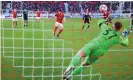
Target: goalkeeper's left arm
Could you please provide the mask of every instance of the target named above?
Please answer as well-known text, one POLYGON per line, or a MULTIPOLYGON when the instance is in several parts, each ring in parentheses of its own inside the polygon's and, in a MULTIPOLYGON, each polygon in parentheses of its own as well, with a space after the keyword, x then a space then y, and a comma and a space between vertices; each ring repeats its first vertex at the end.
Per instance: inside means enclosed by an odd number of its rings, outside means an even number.
POLYGON ((122 33, 124 37, 124 38, 120 36, 120 44, 124 46, 128 46, 129 43, 128 38, 128 37, 130 33, 127 29, 124 29, 122 33))
POLYGON ((122 38, 120 35, 120 44, 124 46, 128 46, 129 43, 128 38, 129 37, 122 38))

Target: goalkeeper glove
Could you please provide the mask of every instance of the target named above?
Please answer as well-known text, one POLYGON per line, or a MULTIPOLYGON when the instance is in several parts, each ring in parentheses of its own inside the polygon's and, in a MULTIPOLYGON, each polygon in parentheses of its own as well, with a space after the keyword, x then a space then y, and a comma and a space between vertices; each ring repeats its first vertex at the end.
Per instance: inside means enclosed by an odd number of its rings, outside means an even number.
POLYGON ((122 32, 122 33, 124 37, 125 38, 129 36, 130 33, 131 32, 126 29, 125 28, 122 32))

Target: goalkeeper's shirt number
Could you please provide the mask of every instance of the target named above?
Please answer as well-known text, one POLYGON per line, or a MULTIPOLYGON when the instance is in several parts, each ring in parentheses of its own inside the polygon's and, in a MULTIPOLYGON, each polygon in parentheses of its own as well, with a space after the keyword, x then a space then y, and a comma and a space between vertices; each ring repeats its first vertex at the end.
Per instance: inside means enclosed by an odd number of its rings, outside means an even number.
MULTIPOLYGON (((104 35, 108 35, 109 33, 109 32, 113 31, 109 28, 110 29, 106 30, 106 32, 102 34, 104 35)), ((110 39, 113 37, 117 36, 117 35, 114 31, 112 35, 107 38, 110 39)))

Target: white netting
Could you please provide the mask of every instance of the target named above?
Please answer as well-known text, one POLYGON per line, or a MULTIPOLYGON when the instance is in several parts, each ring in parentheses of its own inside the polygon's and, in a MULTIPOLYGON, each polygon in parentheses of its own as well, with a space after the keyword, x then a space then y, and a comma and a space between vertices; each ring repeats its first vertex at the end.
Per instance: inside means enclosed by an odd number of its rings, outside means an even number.
MULTIPOLYGON (((6 39, 8 40, 13 39, 13 45, 16 39, 17 40, 22 39, 23 42, 24 43, 25 39, 26 40, 33 40, 33 49, 32 47, 30 48, 26 48, 24 47, 25 45, 23 43, 23 45, 23 47, 19 47, 15 47, 14 45, 10 47, 5 47, 3 44, 3 49, 13 49, 12 51, 8 51, 2 50, 4 51, 3 54, 4 58, 12 58, 13 60, 13 67, 18 68, 23 68, 22 71, 23 69, 22 73, 23 77, 29 77, 33 79, 31 80, 34 80, 34 77, 42 77, 42 80, 44 80, 44 77, 51 77, 52 79, 53 80, 57 80, 53 78, 56 77, 62 77, 65 67, 66 69, 67 67, 68 66, 64 66, 64 60, 68 60, 70 61, 72 59, 73 53, 73 49, 69 48, 64 48, 64 40, 60 39, 48 39, 42 38, 44 39, 27 38, 13 38, 15 37, 11 38, 4 38, 4 37, 1 39, 6 39), (36 41, 34 40, 42 40, 43 42, 43 47, 41 48, 34 48, 35 47, 34 45, 36 41), (52 47, 50 48, 44 47, 46 43, 45 44, 45 40, 46 42, 48 41, 52 42, 52 47), (62 42, 61 43, 61 47, 56 48, 54 44, 56 43, 56 41, 62 42), (62 71, 60 72, 61 74, 56 75, 54 72, 55 69, 62 71), (39 72, 42 74, 38 74, 34 75, 37 69, 41 71, 39 72), (31 70, 31 74, 25 74, 27 73, 27 69, 31 70), (51 56, 45 57, 44 54, 48 54, 51 53, 51 56), (55 66, 54 63, 55 65, 57 61, 62 65, 55 66), (48 66, 47 63, 47 61, 50 62, 48 61, 52 62, 52 64, 48 66), (52 72, 46 72, 45 74, 45 70, 47 70, 47 69, 51 69, 50 71, 52 72), (8 55, 5 55, 10 53, 14 55, 10 56, 6 56, 8 55), (37 62, 37 61, 42 62, 38 64, 40 65, 35 65, 37 62), (71 56, 63 56, 67 54, 72 54, 71 56), (34 56, 37 55, 39 53, 43 54, 40 56, 34 56), (29 55, 28 54, 33 56, 27 56, 25 55, 29 55), (49 73, 49 75, 44 75, 48 73, 49 73), (27 64, 27 60, 28 62, 30 65, 27 64), (58 54, 59 54, 58 56, 54 56, 58 54), (16 52, 15 49, 18 49, 16 52), (46 65, 45 67, 45 63, 46 61, 46 65)), ((96 76, 99 75, 100 77, 100 74, 94 74, 90 73, 92 72, 92 66, 89 67, 91 68, 90 72, 87 73, 89 74, 83 75, 81 76, 96 76)), ((44 32, 48 30, 42 30, 44 32)), ((30 31, 29 29, 30 33, 32 30, 30 31)), ((51 33, 53 32, 51 31, 50 31, 51 33)), ((13 29, 8 29, 11 30, 13 29)), ((91 80, 91 77, 90 78, 90 80, 91 80)), ((100 80, 100 78, 98 79, 100 80)))
MULTIPOLYGON (((46 27, 45 23, 43 19, 37 24, 40 26, 36 26, 35 23, 36 22, 34 19, 33 14, 30 20, 29 19, 29 24, 27 28, 25 28, 24 29, 23 24, 17 24, 23 26, 12 29, 10 26, 6 27, 4 21, 10 21, 10 24, 12 24, 11 19, 2 19, 2 21, 3 21, 1 30, 2 32, 2 39, 3 41, 2 46, 3 52, 3 56, 6 60, 8 58, 12 59, 13 63, 14 64, 12 64, 14 68, 19 68, 22 70, 20 74, 25 78, 30 78, 30 80, 37 80, 34 78, 41 78, 41 80, 61 80, 64 72, 65 70, 68 66, 70 61, 74 55, 74 52, 72 48, 65 48, 63 39, 55 39, 52 32, 53 32, 52 29, 50 30, 46 28, 45 30, 45 26, 46 27), (8 37, 6 33, 10 33, 8 37), (5 44, 9 42, 7 41, 11 42, 9 44, 5 44), (16 35, 19 34, 21 35, 16 35), (38 37, 39 36, 41 37, 38 37)), ((89 66, 89 69, 87 74, 85 75, 79 75, 77 76, 81 76, 81 79, 80 80, 85 76, 89 76, 90 80, 91 80, 93 76, 97 76, 99 77, 98 80, 100 80, 101 76, 100 74, 92 74, 92 66, 89 66)), ((21 22, 22 19, 19 19, 17 20, 21 22)))

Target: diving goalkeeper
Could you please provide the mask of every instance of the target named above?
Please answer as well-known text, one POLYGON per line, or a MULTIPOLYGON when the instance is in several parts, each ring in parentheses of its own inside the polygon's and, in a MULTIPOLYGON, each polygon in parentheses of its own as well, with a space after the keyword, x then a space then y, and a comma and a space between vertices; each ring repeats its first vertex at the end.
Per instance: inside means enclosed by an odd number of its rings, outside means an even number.
POLYGON ((112 26, 112 30, 109 26, 106 25, 106 21, 102 19, 103 20, 99 20, 97 23, 100 28, 101 28, 101 31, 98 37, 95 38, 88 43, 82 48, 81 49, 73 58, 70 63, 70 64, 66 70, 63 76, 63 79, 67 80, 71 80, 71 76, 73 75, 77 75, 81 73, 85 67, 85 66, 92 65, 92 63, 93 63, 106 53, 108 52, 106 51, 110 50, 108 49, 114 45, 119 44, 120 44, 124 46, 127 46, 128 44, 128 36, 129 34, 123 37, 125 38, 123 38, 120 36, 121 32, 120 32, 122 28, 122 23, 120 22, 115 22, 113 28, 112 26), (79 65, 81 66, 78 66, 79 65), (77 66, 79 67, 76 67, 77 66))

